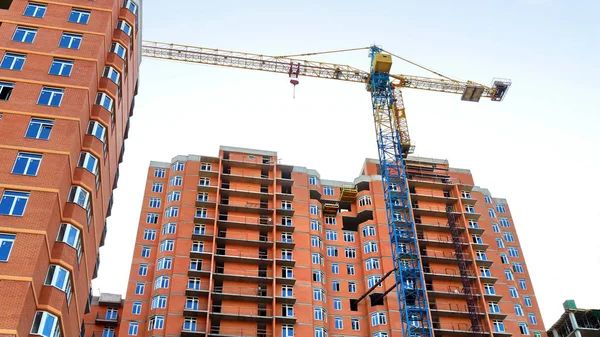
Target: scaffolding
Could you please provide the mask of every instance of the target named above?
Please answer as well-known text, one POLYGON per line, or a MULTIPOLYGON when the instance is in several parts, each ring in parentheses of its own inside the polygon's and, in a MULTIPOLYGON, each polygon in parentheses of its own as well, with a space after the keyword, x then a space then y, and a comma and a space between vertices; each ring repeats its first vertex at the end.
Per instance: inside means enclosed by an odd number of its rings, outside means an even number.
POLYGON ((340 188, 340 203, 351 203, 355 202, 358 191, 356 187, 351 185, 345 185, 341 187, 340 188))

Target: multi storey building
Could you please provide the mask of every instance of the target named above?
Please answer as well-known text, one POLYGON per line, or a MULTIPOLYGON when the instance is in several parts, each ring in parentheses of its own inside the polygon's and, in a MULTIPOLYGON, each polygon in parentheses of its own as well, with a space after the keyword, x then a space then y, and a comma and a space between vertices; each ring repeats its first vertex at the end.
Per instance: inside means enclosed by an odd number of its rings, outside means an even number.
MULTIPOLYGON (((218 156, 177 156, 169 163, 151 162, 149 170, 124 309, 120 336, 328 336, 365 336, 384 337, 401 336, 402 327, 393 277, 384 278, 393 268, 381 181, 377 160, 366 160, 359 176, 352 183, 321 179, 317 171, 302 167, 279 164, 276 152, 221 147, 218 156)), ((509 208, 505 200, 491 197, 489 191, 475 186, 469 170, 450 168, 447 161, 412 157, 406 160, 410 191, 432 324, 436 336, 482 336, 539 335, 543 329, 539 310, 509 208)))
POLYGON ((84 335, 83 315, 90 307, 90 283, 99 266, 98 251, 106 232, 106 217, 110 215, 112 192, 118 181, 118 166, 122 159, 137 86, 140 46, 141 41, 139 16, 141 7, 137 0, 55 1, 4 0, 0 2, 0 290, 0 335, 7 336, 39 335, 48 337, 84 335))
POLYGON ((123 304, 122 296, 118 294, 100 293, 99 296, 92 296, 91 303, 90 312, 84 316, 84 328, 81 337, 111 337, 118 336, 123 304))

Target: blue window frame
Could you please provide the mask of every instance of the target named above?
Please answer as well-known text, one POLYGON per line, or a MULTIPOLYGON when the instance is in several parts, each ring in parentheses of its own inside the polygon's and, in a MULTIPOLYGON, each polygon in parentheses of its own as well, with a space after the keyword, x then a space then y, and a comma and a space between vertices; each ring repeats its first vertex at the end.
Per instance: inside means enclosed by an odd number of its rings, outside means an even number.
POLYGON ((42 4, 32 3, 28 3, 23 14, 25 16, 40 18, 43 18, 45 14, 47 7, 46 5, 42 4))
POLYGON ((117 42, 113 42, 111 45, 110 51, 116 54, 121 58, 124 60, 126 59, 126 50, 124 46, 117 42))
POLYGON ((32 28, 22 27, 18 26, 20 27, 17 27, 13 35, 12 40, 14 41, 28 43, 33 43, 37 33, 37 29, 32 28))
POLYGON ((63 34, 59 43, 59 47, 64 48, 75 49, 79 49, 80 46, 82 41, 82 35, 69 33, 63 33, 63 34))
POLYGON ((64 95, 64 89, 57 88, 43 87, 40 94, 37 104, 42 105, 58 107, 60 106, 62 99, 64 95))
POLYGON ((36 176, 42 159, 42 155, 38 154, 24 153, 18 153, 12 172, 14 174, 27 175, 32 176, 36 176))
POLYGON ((104 71, 102 76, 106 78, 108 78, 116 84, 119 85, 120 83, 120 73, 114 68, 110 66, 105 66, 104 71))
POLYGON ((530 307, 532 307, 532 304, 530 296, 525 296, 523 297, 525 306, 530 307))
POLYGON ((78 9, 72 9, 68 19, 69 22, 77 23, 82 24, 87 24, 89 20, 90 16, 90 11, 78 9))
POLYGON ((506 218, 500 218, 500 222, 503 228, 504 227, 508 227, 506 228, 510 227, 510 223, 508 219, 506 218))
POLYGON ((131 36, 132 30, 133 30, 131 26, 126 22, 122 20, 119 20, 117 23, 116 29, 122 30, 124 32, 129 36, 131 36))
POLYGON ((31 138, 38 139, 47 140, 49 139, 54 122, 50 120, 37 119, 33 118, 30 123, 25 135, 26 138, 31 138))
POLYGON ((63 76, 67 77, 71 75, 71 72, 73 68, 74 62, 70 60, 54 59, 51 65, 49 72, 49 74, 54 75, 63 76))
POLYGON ((0 233, 0 262, 4 262, 8 261, 11 251, 15 241, 16 235, 12 234, 10 234, 0 233))
POLYGON ((132 336, 136 336, 138 334, 138 330, 139 326, 137 322, 130 322, 129 325, 128 331, 128 335, 132 336))
POLYGON ((147 229, 145 230, 144 231, 144 237, 143 235, 144 240, 154 241, 156 238, 156 230, 151 230, 147 229))
POLYGON ((135 294, 139 295, 144 294, 145 286, 145 284, 143 283, 137 283, 136 285, 135 294))
POLYGON ((0 64, 0 68, 5 69, 15 70, 19 71, 22 70, 24 64, 26 59, 26 56, 21 54, 10 53, 6 52, 4 56, 2 61, 0 64))
POLYGON ((160 178, 164 178, 165 176, 165 169, 156 168, 154 172, 154 177, 160 178))
POLYGON ((35 315, 30 333, 47 337, 61 336, 60 325, 56 316, 45 311, 37 311, 35 315))
POLYGON ((28 192, 8 191, 5 190, 2 198, 0 202, 0 215, 23 216, 27 203, 30 194, 28 192))
POLYGON ((142 306, 142 302, 138 301, 134 301, 132 305, 132 314, 136 315, 140 315, 141 313, 142 306))
POLYGON ((123 7, 126 8, 134 14, 137 14, 137 5, 131 0, 124 0, 123 7))
POLYGON ((142 248, 141 255, 143 258, 147 258, 150 257, 151 249, 150 247, 144 246, 142 248))
POLYGON ((111 97, 104 93, 97 93, 96 99, 94 104, 99 105, 103 107, 107 110, 111 112, 113 112, 113 100, 111 97))

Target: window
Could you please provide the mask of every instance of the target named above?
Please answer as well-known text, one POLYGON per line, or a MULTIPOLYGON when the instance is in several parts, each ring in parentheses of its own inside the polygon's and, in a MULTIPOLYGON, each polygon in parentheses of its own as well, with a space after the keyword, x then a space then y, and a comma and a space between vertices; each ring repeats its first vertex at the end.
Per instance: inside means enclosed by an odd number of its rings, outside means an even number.
POLYGON ((196 331, 197 323, 197 319, 193 317, 187 317, 184 319, 183 330, 188 331, 196 331))
POLYGON ((366 263, 366 270, 368 271, 374 269, 379 269, 380 267, 379 259, 377 258, 369 258, 371 259, 367 259, 365 263, 366 263))
POLYGON ((322 241, 319 237, 313 236, 311 236, 311 246, 314 247, 322 248, 322 241))
POLYGON ((322 282, 324 283, 323 273, 319 271, 313 270, 312 273, 312 280, 315 282, 322 282))
POLYGON ((172 258, 168 257, 164 257, 157 260, 157 269, 158 271, 163 270, 170 270, 172 266, 172 258))
POLYGON ((283 304, 282 307, 282 316, 285 317, 294 317, 294 310, 292 305, 283 304))
POLYGON ((294 337, 294 327, 293 325, 283 324, 282 327, 282 337, 294 337))
POLYGON ((325 328, 321 327, 316 327, 315 330, 315 337, 327 337, 327 330, 325 328))
MULTIPOLYGON (((14 84, 12 83, 4 82, 0 82, 0 100, 9 100, 11 94, 14 88, 14 84)), ((0 120, 1 118, 1 113, 0 115, 0 120)))
POLYGON ((364 244, 364 253, 367 254, 372 252, 376 252, 378 251, 378 247, 376 242, 368 242, 364 244))
POLYGON ((164 317, 162 316, 153 316, 149 318, 148 331, 155 330, 162 330, 164 325, 164 317))
POLYGON ((160 208, 161 203, 161 199, 159 198, 150 198, 149 201, 149 207, 152 208, 160 208))
POLYGON ((480 250, 476 251, 476 256, 477 260, 481 260, 483 261, 487 260, 487 257, 485 251, 481 251, 480 250))
MULTIPOLYGON (((190 262, 189 270, 201 271, 202 269, 202 260, 198 259, 191 259, 190 262)), ((170 265, 169 266, 170 268, 170 265)))
POLYGON ((22 70, 26 57, 25 55, 10 53, 6 52, 4 56, 2 61, 0 64, 0 68, 19 71, 22 70))
POLYGON ((141 313, 142 306, 142 302, 138 301, 134 301, 132 305, 132 314, 136 315, 140 315, 141 313))
POLYGON ((377 235, 375 233, 375 228, 372 226, 365 226, 364 228, 363 226, 362 233, 363 237, 373 236, 377 235))
POLYGON ((490 218, 496 218, 496 215, 494 209, 490 208, 488 210, 488 214, 490 218))
MULTIPOLYGON (((210 179, 208 178, 203 178, 205 177, 201 178, 200 177, 198 185, 201 186, 210 186, 210 179)), ((181 180, 181 177, 175 177, 171 179, 171 182, 174 183, 174 178, 180 178, 181 180)), ((172 184, 171 186, 173 186, 172 184)))
POLYGON ((198 310, 199 305, 199 301, 198 298, 192 297, 187 297, 185 304, 185 308, 187 309, 198 310))
POLYGON ((465 205, 465 212, 470 213, 475 213, 475 211, 473 205, 467 205, 469 204, 465 205))
POLYGON ((510 287, 509 290, 511 298, 517 298, 519 297, 517 289, 514 287, 510 287))
POLYGON ((341 329, 339 330, 343 329, 343 321, 342 317, 335 317, 335 328, 337 329, 341 329))
POLYGON ((484 284, 484 288, 486 296, 487 295, 492 295, 496 294, 495 291, 494 285, 492 284, 484 284))
POLYGON ((523 297, 524 301, 526 307, 532 307, 532 304, 530 296, 525 296, 523 297))
POLYGON ((42 155, 37 154, 23 153, 18 153, 15 163, 12 170, 13 174, 27 175, 32 176, 36 176, 42 159, 42 155))
POLYGON ((194 230, 193 234, 200 235, 204 235, 206 230, 206 226, 202 224, 195 224, 194 226, 194 230))
POLYGON ((339 292, 340 290, 340 284, 338 280, 333 280, 332 283, 332 290, 335 292, 339 292))
POLYGON ((43 87, 39 96, 37 104, 42 105, 57 107, 59 107, 61 103, 62 99, 64 95, 64 89, 55 88, 43 87))
MULTIPOLYGON (((293 269, 290 267, 282 267, 282 278, 291 279, 293 278, 293 269)), ((313 279, 314 277, 314 272, 313 274, 313 279)))
POLYGON ((86 210, 89 209, 90 204, 89 203, 89 199, 90 193, 83 188, 79 186, 72 186, 69 194, 67 200, 69 202, 75 203, 86 210))
MULTIPOLYGON (((381 280, 381 277, 376 275, 372 275, 367 278, 367 284, 368 288, 370 288, 374 286, 381 280)), ((384 285, 380 284, 377 286, 381 287, 384 285)))
POLYGON ((500 308, 498 302, 490 302, 492 301, 488 302, 489 312, 492 313, 498 313, 500 312, 500 308))
POLYGON ((141 257, 146 258, 150 257, 151 249, 151 248, 147 246, 143 246, 141 252, 141 257))
POLYGON ((176 162, 172 164, 172 171, 183 171, 185 166, 184 162, 176 162))
POLYGON ((348 285, 348 291, 351 293, 355 293, 357 292, 356 287, 356 283, 354 282, 350 282, 349 280, 348 285))
POLYGON ((155 281, 154 289, 167 289, 169 286, 169 277, 167 276, 160 276, 156 278, 155 281))
POLYGON ((293 287, 289 285, 282 285, 282 297, 286 298, 290 298, 293 297, 293 287))
POLYGON ((48 140, 52 129, 54 122, 50 120, 36 119, 31 119, 31 120, 25 136, 26 138, 30 138, 48 140))
MULTIPOLYGON (((209 194, 205 192, 202 192, 197 194, 197 201, 201 201, 205 202, 209 200, 209 194)), ((178 191, 177 193, 179 193, 178 191)))
POLYGON ((313 289, 313 300, 318 301, 323 301, 323 300, 325 297, 325 293, 323 289, 319 289, 317 288, 318 289, 313 289))
POLYGON ((492 226, 493 232, 498 233, 500 232, 500 229, 497 223, 493 223, 492 226))
POLYGON ((468 219, 468 224, 470 228, 479 228, 479 224, 474 220, 470 219, 469 221, 468 219))
POLYGON ((196 208, 195 218, 207 218, 208 216, 208 209, 206 208, 196 208))
POLYGON ((484 195, 485 204, 486 203, 491 204, 492 202, 491 196, 487 195, 484 195))
POLYGON ((326 239, 329 240, 333 241, 337 241, 337 232, 333 230, 327 230, 326 233, 326 239))
POLYGON ((377 312, 371 314, 371 322, 372 326, 385 325, 387 324, 387 320, 386 313, 384 312, 377 312))
POLYGON ((137 14, 137 5, 131 0, 125 0, 123 4, 123 8, 126 8, 134 14, 137 14))
POLYGON ((89 20, 90 16, 90 11, 78 9, 72 9, 68 19, 69 22, 83 24, 87 24, 89 20))
POLYGON ((518 249, 514 247, 510 247, 508 248, 507 249, 507 250, 509 254, 509 256, 514 257, 519 257, 518 249))
POLYGON ((177 217, 178 215, 179 208, 177 207, 168 207, 165 211, 165 217, 177 217))
POLYGON ((83 151, 85 152, 81 152, 77 166, 85 169, 92 173, 92 174, 97 175, 98 173, 98 160, 95 156, 88 152, 83 151))
POLYGON ((514 242, 515 240, 513 234, 510 232, 503 232, 503 236, 505 240, 505 241, 510 242, 514 242))
POLYGON ((334 194, 334 188, 331 186, 323 186, 323 193, 324 195, 328 195, 333 196, 334 194))
POLYGON ((137 322, 129 322, 129 330, 127 330, 127 334, 130 336, 137 336, 138 329, 139 327, 137 322))
POLYGON ((500 213, 506 213, 505 206, 503 205, 496 205, 496 211, 500 213))
POLYGON ((66 293, 68 299, 70 300, 71 292, 71 287, 70 272, 66 269, 60 266, 56 265, 50 265, 47 274, 44 284, 49 286, 53 286, 61 290, 66 293))
MULTIPOLYGON (((333 257, 337 257, 338 255, 338 248, 333 246, 327 246, 327 256, 333 257)), ((338 272, 339 274, 339 271, 338 272)))
POLYGON ((202 241, 193 241, 191 248, 191 251, 194 252, 203 252, 204 250, 204 242, 202 241))
POLYGON ((110 79, 113 82, 117 85, 120 85, 120 74, 116 69, 111 66, 105 66, 102 76, 102 77, 110 79))
POLYGON ((140 295, 144 294, 145 284, 143 283, 138 283, 136 284, 135 293, 136 295, 140 295))
POLYGON ((174 247, 174 241, 172 240, 162 240, 160 244, 160 251, 161 253, 165 251, 173 251, 174 247))
POLYGON ((82 41, 82 35, 70 33, 63 33, 62 37, 59 43, 59 47, 64 48, 75 49, 79 49, 80 45, 82 41))
POLYGON ((537 331, 534 331, 533 333, 534 337, 542 337, 542 336, 541 332, 537 331))
POLYGON ((62 76, 69 77, 73 68, 74 62, 69 60, 54 59, 51 65, 49 72, 49 74, 54 75, 62 76))
POLYGON ((163 184, 161 183, 153 183, 152 186, 151 191, 155 193, 162 193, 163 191, 163 184))
POLYGON ((528 327, 526 323, 521 322, 520 324, 519 322, 519 327, 521 334, 525 335, 529 335, 529 332, 528 327))
POLYGON ((161 169, 157 168, 154 171, 154 177, 160 178, 164 178, 166 170, 165 169, 161 169))
POLYGON ((286 260, 290 261, 293 260, 292 254, 292 250, 288 249, 282 249, 281 254, 281 258, 282 260, 286 260))
POLYGON ((163 230, 162 234, 164 235, 169 234, 175 234, 176 230, 176 224, 174 223, 168 223, 163 225, 163 230))
MULTIPOLYGON (((332 263, 331 268, 332 270, 332 274, 339 274, 339 265, 336 263, 332 263)), ((336 251, 337 253, 337 248, 336 251)))
POLYGON ((509 269, 505 269, 505 276, 507 280, 514 280, 514 277, 512 271, 509 269))
POLYGON ((491 272, 489 268, 485 267, 480 267, 480 275, 484 277, 491 277, 491 272))
POLYGON ((336 225, 336 217, 334 216, 325 216, 325 223, 328 224, 332 225, 336 225))
POLYGON ((521 263, 513 263, 513 268, 514 272, 519 273, 523 273, 524 271, 523 267, 521 263))
POLYGON ((17 235, 0 233, 0 262, 4 262, 8 261, 16 236, 17 235))
POLYGON ((311 230, 319 231, 320 232, 322 231, 321 226, 321 224, 316 220, 310 220, 311 230))
POLYGON ((534 313, 529 313, 529 318, 530 324, 535 325, 537 325, 537 319, 534 313))
POLYGON ((2 198, 0 202, 0 215, 5 215, 22 216, 24 213, 28 199, 30 194, 26 192, 22 192, 12 191, 5 190, 3 194, 2 198))
POLYGON ((318 185, 318 178, 315 176, 309 176, 309 184, 312 185, 318 185))
POLYGON ((509 264, 509 260, 506 254, 500 254, 500 257, 502 264, 509 264))
POLYGON ((352 318, 351 321, 351 326, 353 331, 358 331, 360 330, 360 326, 359 319, 357 318, 352 318))
POLYGON ((60 226, 58 234, 56 241, 63 242, 76 249, 78 257, 80 256, 81 252, 81 247, 80 230, 72 225, 63 222, 60 226))
POLYGON ((126 59, 126 50, 124 46, 117 42, 113 42, 111 45, 110 51, 116 54, 121 58, 124 60, 126 59))
POLYGON ((37 33, 37 29, 21 27, 17 27, 14 34, 12 38, 13 41, 28 43, 33 43, 37 33))
POLYGON ((147 275, 148 265, 146 264, 140 264, 138 270, 138 275, 141 276, 145 276, 147 275))
POLYGON ((115 308, 108 308, 106 312, 105 318, 109 320, 116 320, 118 316, 118 310, 115 308))
POLYGON ((505 246, 503 240, 500 238, 496 238, 497 246, 499 248, 504 248, 505 246))
POLYGON ((43 18, 45 14, 47 6, 43 4, 32 3, 28 3, 23 14, 25 16, 40 18, 43 18))
POLYGON ((291 233, 282 233, 281 236, 281 241, 287 243, 291 243, 293 242, 293 238, 291 233))
POLYGON ((94 104, 97 105, 101 106, 111 113, 113 112, 113 104, 114 102, 112 98, 108 95, 104 93, 101 92, 97 93, 96 98, 94 104))
POLYGON ((159 214, 157 213, 148 213, 147 215, 146 222, 150 224, 157 224, 158 222, 159 214))
POLYGON ((359 206, 371 205, 372 203, 372 201, 371 196, 367 195, 359 198, 359 206))
MULTIPOLYGON (((284 226, 292 226, 292 217, 290 216, 282 216, 282 220, 281 224, 284 226)), ((312 226, 312 221, 311 224, 312 226)))
MULTIPOLYGON (((313 215, 317 215, 319 214, 319 210, 317 205, 310 205, 310 214, 313 215)), ((286 209, 285 207, 284 209, 286 209)), ((290 205, 291 207, 291 204, 290 205)))
POLYGON ((129 36, 131 36, 132 31, 132 27, 128 23, 123 20, 119 20, 117 23, 116 29, 122 30, 124 32, 129 36))
POLYGON ((188 280, 187 289, 196 290, 200 290, 201 280, 198 278, 189 278, 188 280))
POLYGON ((471 197, 470 192, 468 191, 461 191, 461 194, 462 198, 470 199, 471 197))
POLYGON ((345 248, 345 256, 346 258, 350 258, 355 259, 356 257, 356 249, 352 248, 345 248))
POLYGON ((502 227, 510 228, 510 224, 507 218, 500 218, 500 222, 502 227))
POLYGON ((212 167, 211 163, 201 163, 200 170, 203 171, 212 171, 212 167))
POLYGON ((347 264, 347 274, 350 275, 355 275, 355 268, 353 264, 347 264))
POLYGON ((39 335, 46 337, 61 337, 60 325, 56 316, 45 311, 37 311, 35 315, 30 333, 32 334, 39 335))
POLYGON ((476 244, 483 244, 483 241, 481 236, 476 234, 472 235, 472 242, 476 244))
MULTIPOLYGON (((180 176, 175 176, 170 179, 170 186, 181 186, 182 184, 182 177, 180 176)), ((202 178, 199 180, 202 181, 202 178)), ((205 185, 204 185, 202 186, 207 186, 205 185)), ((200 185, 202 185, 201 183, 200 185)))
POLYGON ((493 320, 494 331, 497 332, 504 332, 505 330, 504 324, 503 321, 499 320, 493 320))
POLYGON ((320 307, 315 307, 314 310, 314 319, 317 320, 324 320, 325 312, 326 312, 324 308, 320 307))
POLYGON ((315 253, 313 253, 312 256, 312 263, 315 264, 321 264, 323 260, 321 254, 315 253))
POLYGON ((519 285, 522 290, 526 290, 527 289, 527 285, 525 279, 519 279, 519 285))

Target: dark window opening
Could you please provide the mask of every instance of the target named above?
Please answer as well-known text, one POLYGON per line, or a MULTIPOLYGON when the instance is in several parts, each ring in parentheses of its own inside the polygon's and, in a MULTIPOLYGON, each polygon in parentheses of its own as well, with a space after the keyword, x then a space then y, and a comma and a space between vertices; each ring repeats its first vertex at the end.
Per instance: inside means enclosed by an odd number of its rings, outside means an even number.
POLYGON ((13 87, 11 86, 1 86, 0 89, 0 100, 9 100, 10 97, 13 90, 13 87))
POLYGON ((0 9, 3 9, 8 10, 10 7, 13 1, 11 0, 0 0, 0 9))
POLYGON ((358 311, 358 304, 357 299, 351 299, 349 300, 350 302, 350 310, 353 311, 358 311))
POLYGON ((384 298, 383 293, 373 293, 369 295, 370 299, 371 307, 379 305, 384 305, 384 298))
POLYGON ((261 185, 260 192, 263 193, 268 193, 268 185, 261 185))
POLYGON ((282 179, 292 179, 291 176, 291 172, 283 171, 282 172, 282 179))

